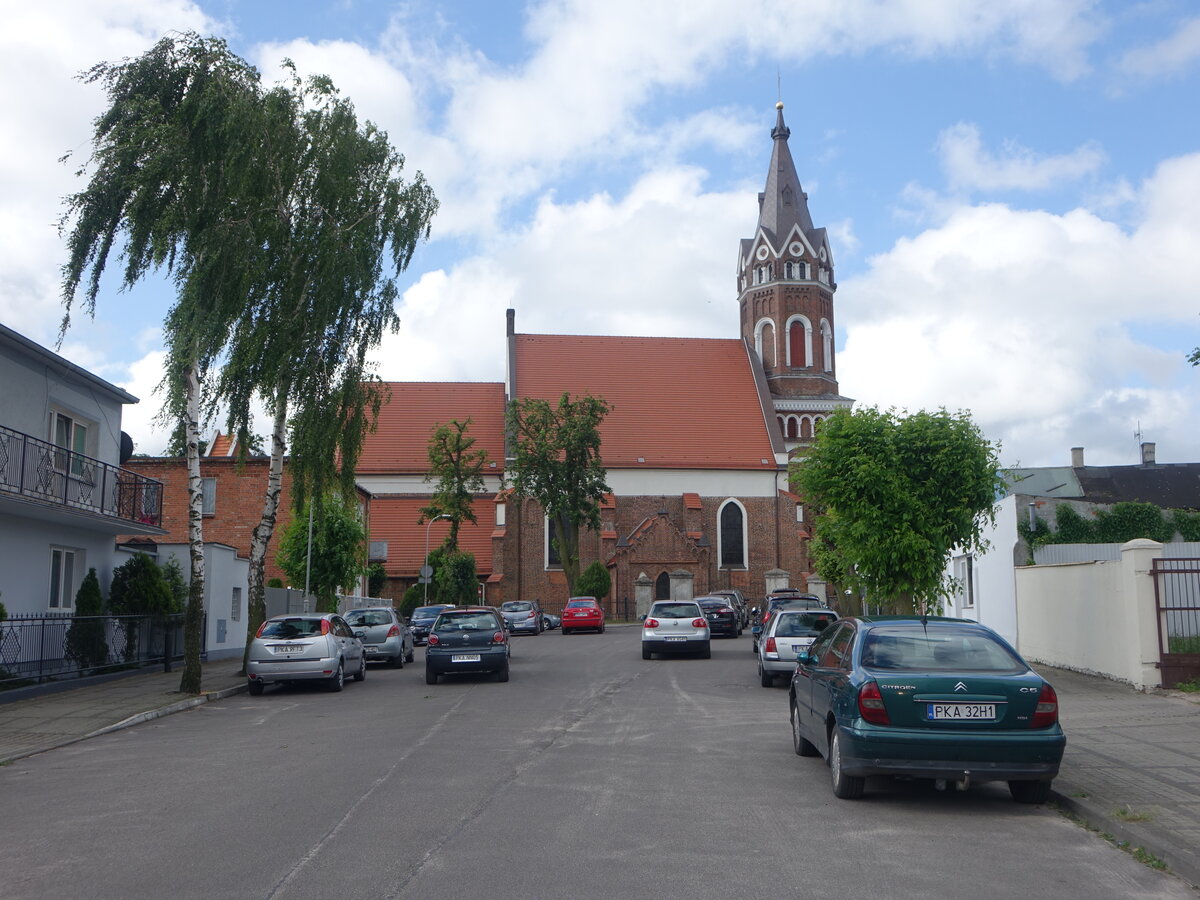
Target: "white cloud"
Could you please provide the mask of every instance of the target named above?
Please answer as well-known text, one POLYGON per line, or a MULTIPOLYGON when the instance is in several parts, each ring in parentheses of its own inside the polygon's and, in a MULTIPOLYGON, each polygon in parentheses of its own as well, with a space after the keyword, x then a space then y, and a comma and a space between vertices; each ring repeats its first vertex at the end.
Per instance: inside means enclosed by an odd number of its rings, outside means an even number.
POLYGON ((1119 62, 1118 68, 1122 73, 1136 78, 1153 79, 1168 77, 1180 74, 1200 60, 1200 18, 1193 18, 1182 23, 1176 31, 1168 37, 1154 44, 1136 48, 1126 52, 1119 62))
POLYGON ((1200 201, 1200 154, 1165 161, 1139 191, 1144 218, 1130 234, 1082 208, 1061 216, 992 204, 957 209, 946 221, 872 259, 869 273, 841 283, 837 311, 847 337, 837 360, 842 391, 865 404, 910 408, 970 408, 986 434, 1010 447, 1021 447, 1023 465, 1065 464, 1067 448, 1083 443, 1096 449, 1092 459, 1125 462, 1138 420, 1148 440, 1157 440, 1163 461, 1200 459, 1200 443, 1193 424, 1200 412, 1194 372, 1185 363, 1185 352, 1200 343, 1195 290, 1200 281, 1200 224, 1192 212, 1200 201), (1152 330, 1158 339, 1153 347, 1144 335, 1152 330))
POLYGON ((1014 142, 1006 141, 999 156, 985 149, 977 126, 970 123, 959 123, 941 132, 938 139, 937 148, 950 185, 956 189, 992 191, 1009 189, 1040 190, 1095 173, 1104 163, 1106 158, 1099 146, 1088 143, 1068 154, 1053 156, 1040 155, 1014 142))

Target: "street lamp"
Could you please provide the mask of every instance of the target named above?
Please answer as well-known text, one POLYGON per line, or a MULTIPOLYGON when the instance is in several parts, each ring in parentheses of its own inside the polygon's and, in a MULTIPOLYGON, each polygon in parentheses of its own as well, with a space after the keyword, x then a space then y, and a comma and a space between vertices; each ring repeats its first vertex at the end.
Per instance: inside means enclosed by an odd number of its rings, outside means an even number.
POLYGON ((432 570, 429 566, 428 562, 429 556, 429 541, 430 529, 433 523, 439 519, 448 519, 452 517, 448 514, 439 514, 428 521, 427 525, 425 546, 424 563, 422 569, 422 576, 424 579, 424 587, 423 604, 427 606, 428 590, 428 585, 432 575, 432 570))

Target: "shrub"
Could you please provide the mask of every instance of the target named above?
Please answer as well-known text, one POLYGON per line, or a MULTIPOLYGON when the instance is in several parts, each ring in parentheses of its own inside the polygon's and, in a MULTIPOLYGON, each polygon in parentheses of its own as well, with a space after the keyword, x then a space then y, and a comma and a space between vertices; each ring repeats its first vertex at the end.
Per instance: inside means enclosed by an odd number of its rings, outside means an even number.
POLYGON ((372 597, 378 597, 387 581, 387 573, 385 568, 381 562, 375 562, 370 564, 367 574, 368 588, 368 594, 372 597))
POLYGON ((1145 538, 1165 543, 1173 537, 1175 530, 1174 525, 1166 520, 1161 509, 1153 504, 1138 502, 1121 502, 1114 505, 1110 511, 1097 511, 1096 536, 1103 542, 1123 543, 1134 539, 1145 538))
POLYGON ((92 669, 107 663, 108 654, 106 620, 101 618, 104 614, 104 602, 95 568, 91 568, 83 580, 75 598, 74 619, 66 635, 66 655, 82 670, 92 669))
POLYGON ((284 584, 283 580, 277 577, 272 577, 267 580, 266 587, 273 588, 283 588, 284 584))
POLYGON ((407 589, 397 611, 402 618, 409 618, 415 609, 425 604, 426 595, 425 590, 426 585, 420 584, 414 584, 407 589))
POLYGON ((1172 523, 1184 541, 1193 542, 1200 542, 1200 512, 1191 512, 1184 510, 1175 510, 1172 515, 1172 523))
POLYGON ((182 613, 186 608, 189 590, 187 582, 183 575, 181 564, 177 556, 172 556, 162 567, 163 577, 171 595, 170 613, 182 613))
POLYGON ((580 575, 575 584, 575 592, 577 596, 591 596, 601 600, 607 596, 611 588, 611 577, 607 569, 600 561, 596 560, 591 563, 580 575))
POLYGON ((479 588, 474 555, 464 550, 446 554, 441 566, 436 572, 435 581, 438 587, 438 602, 459 605, 467 605, 478 602, 479 588))
POLYGON ((1054 543, 1089 543, 1094 541, 1096 528, 1094 524, 1084 519, 1073 507, 1064 504, 1057 508, 1056 515, 1057 533, 1054 538, 1054 543))

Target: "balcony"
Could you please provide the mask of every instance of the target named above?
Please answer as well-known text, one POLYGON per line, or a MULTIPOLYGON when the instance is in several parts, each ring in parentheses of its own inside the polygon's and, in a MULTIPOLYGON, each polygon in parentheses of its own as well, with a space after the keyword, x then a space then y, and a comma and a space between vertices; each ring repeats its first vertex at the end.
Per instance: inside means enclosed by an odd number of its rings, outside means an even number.
POLYGON ((130 533, 158 533, 161 528, 163 485, 159 481, 83 455, 0 425, 0 500, 25 501, 44 511, 77 516, 100 517, 119 530, 130 533))

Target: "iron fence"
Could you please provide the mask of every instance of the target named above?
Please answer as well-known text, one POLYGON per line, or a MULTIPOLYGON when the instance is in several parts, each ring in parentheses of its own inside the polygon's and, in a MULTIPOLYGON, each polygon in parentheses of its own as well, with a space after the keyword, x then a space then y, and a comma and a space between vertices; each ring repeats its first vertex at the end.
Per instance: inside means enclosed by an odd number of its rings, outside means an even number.
POLYGON ((184 615, 152 616, 107 616, 85 617, 66 614, 16 616, 0 622, 0 689, 104 673, 123 669, 161 665, 169 671, 172 663, 182 659, 184 615))

